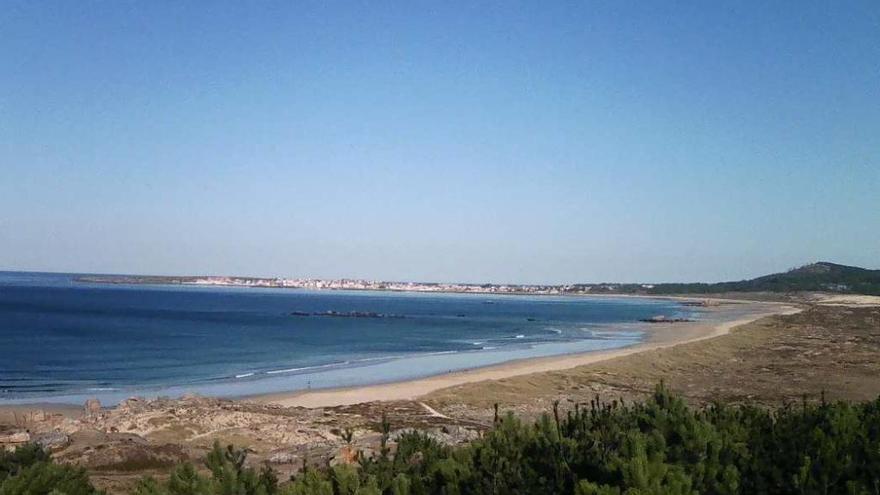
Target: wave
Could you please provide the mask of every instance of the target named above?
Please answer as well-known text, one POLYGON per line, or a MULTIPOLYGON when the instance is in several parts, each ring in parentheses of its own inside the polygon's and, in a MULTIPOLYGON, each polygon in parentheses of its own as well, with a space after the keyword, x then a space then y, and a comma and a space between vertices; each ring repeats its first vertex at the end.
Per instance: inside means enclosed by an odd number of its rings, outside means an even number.
POLYGON ((341 361, 343 362, 328 363, 328 364, 312 366, 301 367, 284 369, 267 371, 266 374, 275 374, 290 373, 300 371, 340 366, 345 365, 351 363, 348 361, 341 361))
POLYGON ((235 379, 236 377, 237 379, 249 377, 254 375, 254 373, 253 372, 249 372, 247 373, 239 374, 235 375, 235 379))
POLYGON ((442 351, 417 353, 406 355, 396 355, 382 356, 349 360, 321 365, 291 368, 267 371, 264 373, 270 375, 322 369, 328 368, 341 367, 348 365, 354 366, 361 363, 381 361, 390 361, 400 359, 428 356, 444 355, 451 354, 456 354, 463 351, 455 350, 442 351))
POLYGON ((521 339, 525 338, 525 335, 521 334, 519 334, 514 337, 516 339, 521 339))
POLYGON ((643 332, 635 331, 607 331, 583 329, 583 331, 588 334, 590 338, 599 339, 635 339, 640 338, 643 334, 643 332))
MULTIPOLYGON (((395 359, 402 356, 378 356, 380 357, 363 358, 350 361, 352 363, 370 362, 377 361, 385 361, 395 359)), ((344 363, 349 364, 349 360, 344 363)))

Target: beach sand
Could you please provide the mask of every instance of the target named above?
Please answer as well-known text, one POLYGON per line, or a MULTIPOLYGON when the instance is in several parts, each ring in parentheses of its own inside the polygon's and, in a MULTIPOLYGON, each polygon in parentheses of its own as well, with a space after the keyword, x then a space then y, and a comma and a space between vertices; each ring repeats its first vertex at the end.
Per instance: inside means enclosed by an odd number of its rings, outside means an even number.
POLYGON ((282 393, 250 397, 252 401, 289 407, 294 406, 312 408, 346 405, 377 401, 412 400, 434 391, 450 387, 489 380, 496 380, 535 373, 563 370, 656 349, 660 349, 711 338, 726 334, 733 328, 770 315, 797 313, 801 308, 790 304, 712 299, 706 308, 702 320, 697 322, 648 324, 646 341, 635 345, 611 350, 520 360, 472 370, 459 371, 415 380, 358 387, 282 393))

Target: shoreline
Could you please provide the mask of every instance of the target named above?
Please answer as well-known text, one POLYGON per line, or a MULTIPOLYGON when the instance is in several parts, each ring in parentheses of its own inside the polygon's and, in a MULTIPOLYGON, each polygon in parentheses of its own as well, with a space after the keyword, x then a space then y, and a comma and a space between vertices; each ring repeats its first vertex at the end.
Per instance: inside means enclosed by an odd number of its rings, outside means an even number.
MULTIPOLYGON (((262 392, 225 396, 231 400, 299 407, 326 407, 376 401, 409 400, 440 389, 477 381, 496 380, 528 374, 566 369, 664 347, 710 338, 727 333, 732 328, 772 314, 787 314, 798 311, 789 303, 731 299, 712 297, 626 295, 618 294, 595 294, 587 297, 612 298, 636 298, 710 303, 701 308, 703 319, 694 322, 668 323, 638 323, 646 335, 642 341, 634 344, 610 349, 511 359, 500 363, 470 367, 433 375, 361 385, 282 391, 262 392)), ((57 408, 62 409, 81 408, 81 404, 74 401, 56 402, 43 398, 32 402, 0 403, 0 412, 57 408)), ((207 393, 204 397, 223 397, 223 394, 207 393)))
POLYGON ((372 402, 403 400, 413 400, 437 390, 475 382, 499 380, 516 376, 563 370, 639 353, 717 337, 728 333, 734 328, 768 316, 797 313, 803 309, 795 305, 783 303, 672 296, 678 300, 708 300, 723 303, 705 308, 705 315, 712 315, 705 321, 677 323, 649 324, 646 340, 634 345, 607 350, 514 360, 499 364, 458 371, 422 378, 370 385, 262 394, 242 397, 237 400, 291 407, 320 408, 372 402))

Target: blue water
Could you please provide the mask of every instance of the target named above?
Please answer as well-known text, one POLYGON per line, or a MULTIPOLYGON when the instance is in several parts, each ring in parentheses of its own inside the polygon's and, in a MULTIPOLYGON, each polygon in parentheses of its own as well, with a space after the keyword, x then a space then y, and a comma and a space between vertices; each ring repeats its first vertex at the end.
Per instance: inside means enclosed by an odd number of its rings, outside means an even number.
POLYGON ((111 403, 132 395, 179 395, 189 392, 228 396, 397 381, 524 358, 612 348, 636 344, 643 334, 637 320, 656 315, 689 316, 694 310, 666 300, 535 296, 509 296, 166 286, 86 284, 74 281, 74 275, 0 272, 0 402, 78 402, 93 396, 111 403), (383 318, 351 318, 291 315, 295 312, 318 313, 330 311, 379 313, 383 318))

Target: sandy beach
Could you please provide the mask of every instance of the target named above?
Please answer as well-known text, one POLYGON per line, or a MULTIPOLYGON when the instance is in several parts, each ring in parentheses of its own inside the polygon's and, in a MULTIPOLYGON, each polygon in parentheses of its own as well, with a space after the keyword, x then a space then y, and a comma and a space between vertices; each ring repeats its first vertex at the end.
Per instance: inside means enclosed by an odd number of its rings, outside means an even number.
POLYGON ((652 350, 670 347, 724 335, 733 328, 771 315, 797 313, 801 309, 791 304, 765 302, 712 299, 713 306, 706 307, 703 320, 695 322, 649 324, 646 339, 641 343, 632 346, 610 350, 520 360, 477 369, 460 371, 414 380, 358 387, 302 391, 254 396, 247 399, 262 403, 313 408, 346 405, 377 401, 412 400, 429 393, 449 387, 489 380, 496 380, 529 374, 568 369, 652 350))
POLYGON ((156 475, 155 465, 165 469, 182 461, 199 462, 215 442, 247 446, 256 464, 268 462, 285 478, 296 473, 305 459, 322 467, 347 446, 339 431, 355 430, 354 446, 376 452, 380 438, 376 428, 379 418, 387 417, 395 431, 424 430, 451 445, 469 442, 492 424, 494 404, 528 422, 549 411, 557 403, 566 408, 600 398, 604 400, 639 401, 649 396, 661 380, 694 407, 715 403, 745 403, 771 407, 827 397, 831 400, 875 400, 880 391, 876 377, 880 369, 880 347, 876 330, 880 315, 879 306, 822 304, 813 296, 784 303, 730 301, 701 311, 700 323, 652 324, 643 343, 623 349, 517 361, 491 367, 391 384, 236 399, 192 395, 180 398, 130 399, 118 406, 92 411, 79 406, 59 409, 57 405, 0 407, 0 435, 59 442, 55 456, 59 461, 86 467, 109 493, 128 492, 141 474, 156 475), (275 404, 312 407, 282 407, 275 404))

